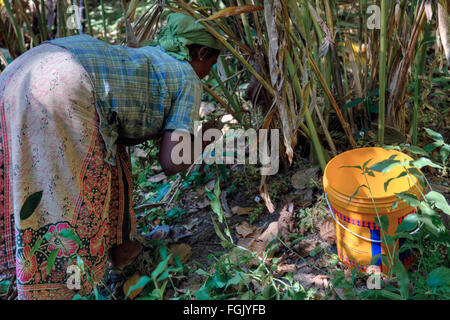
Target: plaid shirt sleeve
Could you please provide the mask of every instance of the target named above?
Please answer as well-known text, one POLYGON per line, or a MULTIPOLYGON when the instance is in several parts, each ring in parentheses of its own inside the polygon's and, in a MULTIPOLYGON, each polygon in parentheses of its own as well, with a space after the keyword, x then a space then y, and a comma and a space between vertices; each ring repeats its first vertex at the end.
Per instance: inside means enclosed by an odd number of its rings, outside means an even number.
POLYGON ((182 130, 187 131, 192 134, 194 134, 194 122, 199 120, 199 110, 202 97, 202 85, 199 78, 189 77, 184 80, 182 85, 175 98, 169 111, 164 128, 164 130, 182 130))

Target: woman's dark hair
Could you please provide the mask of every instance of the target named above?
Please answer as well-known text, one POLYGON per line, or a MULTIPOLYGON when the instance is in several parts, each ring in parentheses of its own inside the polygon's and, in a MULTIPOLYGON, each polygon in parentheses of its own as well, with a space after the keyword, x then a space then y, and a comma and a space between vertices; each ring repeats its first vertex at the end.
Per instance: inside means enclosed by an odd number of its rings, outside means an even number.
POLYGON ((207 52, 204 58, 207 59, 208 59, 214 56, 219 56, 220 54, 220 50, 209 47, 203 46, 205 45, 193 44, 189 44, 191 45, 187 45, 187 47, 189 51, 190 56, 192 59, 196 59, 198 56, 199 50, 204 47, 208 48, 207 49, 207 52))

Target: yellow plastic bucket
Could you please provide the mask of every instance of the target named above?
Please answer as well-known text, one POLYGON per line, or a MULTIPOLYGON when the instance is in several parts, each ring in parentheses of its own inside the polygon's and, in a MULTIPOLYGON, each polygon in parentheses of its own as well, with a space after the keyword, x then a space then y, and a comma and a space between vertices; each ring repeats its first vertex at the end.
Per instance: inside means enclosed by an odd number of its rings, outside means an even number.
MULTIPOLYGON (((384 186, 386 181, 391 178, 396 178, 404 170, 402 166, 396 166, 386 173, 373 172, 375 176, 367 175, 365 179, 361 169, 345 167, 343 166, 361 166, 370 159, 367 167, 396 155, 395 160, 403 159, 412 161, 413 159, 407 155, 397 151, 374 147, 355 149, 340 154, 332 159, 326 166, 323 178, 323 185, 330 212, 335 220, 336 232, 336 242, 338 255, 341 261, 350 267, 359 269, 366 272, 388 272, 389 268, 382 261, 379 255, 384 254, 388 255, 386 247, 382 241, 382 233, 375 221, 378 212, 380 216, 384 215, 388 217, 389 223, 387 234, 394 236, 397 227, 407 215, 415 212, 415 208, 410 206, 405 202, 397 198, 396 193, 406 192, 414 195, 420 200, 420 185, 414 176, 405 176, 389 182, 386 192, 384 186), (378 255, 376 263, 372 265, 372 258, 378 255), (391 208, 396 200, 398 204, 395 208, 391 208), (367 184, 371 188, 360 187, 367 184), (358 194, 354 195, 359 186, 358 194)), ((400 253, 400 259, 407 268, 414 263, 417 256, 411 251, 400 253)), ((399 249, 398 242, 395 250, 399 249)))

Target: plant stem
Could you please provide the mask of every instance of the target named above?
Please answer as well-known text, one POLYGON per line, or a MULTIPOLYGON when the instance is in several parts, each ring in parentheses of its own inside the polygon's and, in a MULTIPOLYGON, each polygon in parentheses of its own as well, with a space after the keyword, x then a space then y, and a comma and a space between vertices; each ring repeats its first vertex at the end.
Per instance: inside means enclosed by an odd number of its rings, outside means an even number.
MULTIPOLYGON (((412 136, 412 145, 417 145, 418 135, 418 116, 420 95, 419 90, 421 82, 420 80, 420 76, 423 72, 425 62, 426 52, 426 44, 423 43, 418 46, 419 53, 416 57, 414 75, 415 80, 414 85, 414 106, 413 113, 412 136)), ((425 24, 424 28, 423 37, 422 41, 426 40, 430 30, 430 24, 425 24)))
POLYGON ((102 21, 104 32, 104 37, 106 42, 109 42, 109 39, 107 33, 106 19, 106 15, 104 5, 104 1, 102 0, 99 2, 101 3, 102 21))
POLYGON ((384 144, 385 113, 386 91, 386 66, 387 32, 387 4, 386 0, 381 0, 381 25, 380 48, 380 55, 379 62, 380 60, 379 71, 379 103, 378 126, 378 140, 381 145, 384 144))
POLYGON ((9 0, 4 0, 4 3, 8 12, 9 15, 12 21, 16 35, 18 40, 19 46, 21 53, 23 53, 26 51, 23 37, 16 20, 14 14, 13 14, 11 5, 9 0))
POLYGON ((392 267, 394 263, 394 259, 392 254, 390 252, 389 247, 387 243, 385 238, 385 234, 381 224, 381 220, 375 203, 371 188, 370 187, 365 170, 364 169, 363 173, 366 183, 368 189, 370 193, 371 198, 378 220, 380 223, 379 229, 380 229, 382 237, 382 240, 386 247, 386 249, 388 253, 391 265, 390 270, 390 274, 392 271, 392 267))
POLYGON ((85 13, 88 24, 89 32, 92 37, 93 35, 93 31, 91 23, 89 7, 88 2, 88 0, 82 0, 84 1, 84 5, 85 13))

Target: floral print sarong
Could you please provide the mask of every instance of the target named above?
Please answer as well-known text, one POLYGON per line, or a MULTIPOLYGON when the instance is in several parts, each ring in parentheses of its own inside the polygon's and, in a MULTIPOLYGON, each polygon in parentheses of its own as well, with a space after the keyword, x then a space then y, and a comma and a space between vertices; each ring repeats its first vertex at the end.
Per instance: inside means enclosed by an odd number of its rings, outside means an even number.
POLYGON ((64 49, 50 44, 43 44, 25 53, 12 62, 0 76, 0 280, 16 275, 19 299, 70 299, 77 293, 89 293, 93 283, 100 281, 104 275, 108 258, 108 249, 129 239, 135 228, 135 219, 131 204, 131 193, 130 160, 123 146, 119 146, 115 167, 105 162, 105 146, 99 133, 93 86, 88 74, 72 55, 64 49), (32 215, 26 219, 20 219, 20 209, 30 195, 43 190, 41 201, 32 215), (72 274, 70 265, 81 266, 81 291, 67 284, 72 274))

